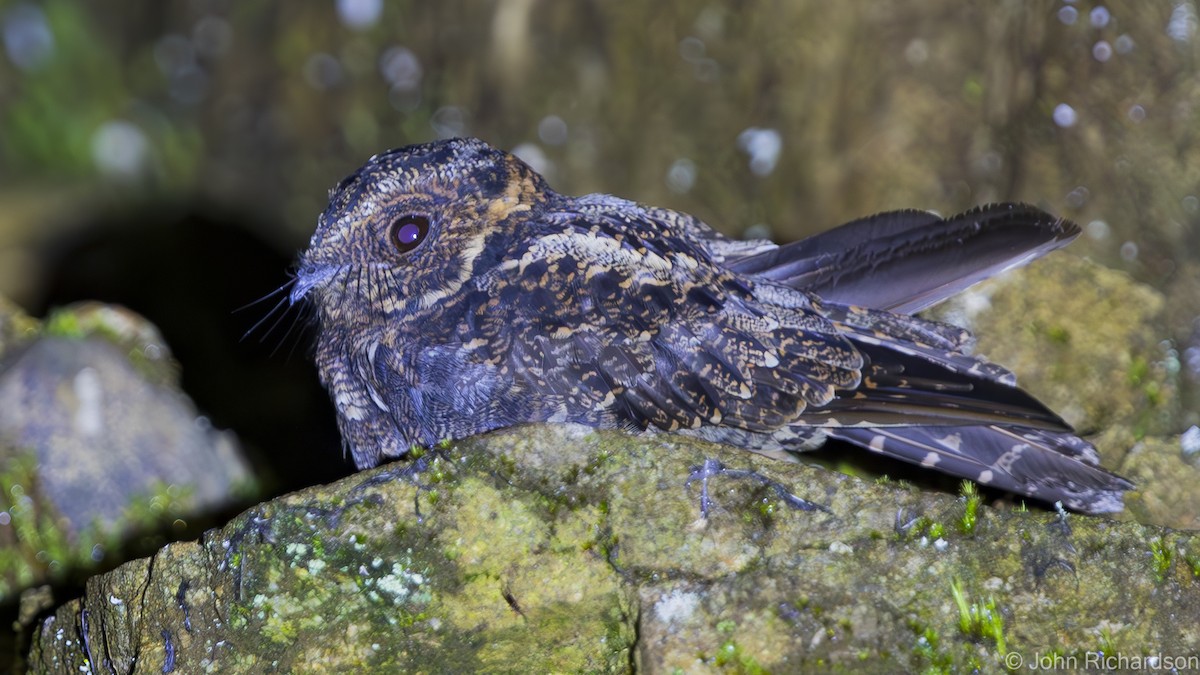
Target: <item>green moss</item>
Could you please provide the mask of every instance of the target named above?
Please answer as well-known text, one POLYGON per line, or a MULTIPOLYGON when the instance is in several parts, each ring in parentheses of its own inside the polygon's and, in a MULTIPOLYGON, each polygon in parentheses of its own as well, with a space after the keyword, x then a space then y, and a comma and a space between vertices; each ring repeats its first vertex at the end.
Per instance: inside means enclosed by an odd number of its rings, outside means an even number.
POLYGON ((1064 346, 1070 344, 1071 340, 1071 332, 1062 326, 1050 326, 1046 332, 1046 336, 1049 341, 1054 344, 1064 346))
POLYGON ((1097 651, 1103 654, 1110 655, 1120 653, 1116 646, 1110 629, 1106 626, 1100 630, 1100 644, 1097 651))
POLYGON ((744 675, 766 675, 769 671, 762 666, 751 656, 745 653, 734 640, 730 640, 723 643, 719 648, 713 660, 717 666, 728 672, 744 675))
POLYGON ((47 318, 43 327, 43 331, 45 335, 79 339, 86 336, 77 317, 73 312, 63 311, 56 311, 47 318))
POLYGON ((913 654, 929 665, 923 673, 947 673, 952 671, 954 664, 953 657, 940 648, 940 636, 934 628, 910 621, 910 625, 917 637, 912 650, 913 654))
POLYGON ((1184 556, 1185 565, 1187 564, 1194 578, 1200 577, 1200 556, 1188 554, 1184 556))
POLYGON ((770 527, 779 512, 779 508, 781 504, 781 500, 765 497, 755 501, 756 508, 752 511, 747 511, 743 513, 743 521, 752 524, 757 524, 764 528, 770 527))
POLYGON ((945 537, 946 529, 944 525, 926 516, 921 516, 916 519, 911 527, 901 536, 910 540, 919 539, 923 537, 936 541, 945 537))
POLYGON ((151 383, 174 385, 178 379, 178 368, 171 358, 169 349, 156 329, 143 318, 127 310, 89 303, 81 303, 56 310, 46 318, 42 331, 46 336, 77 340, 82 340, 95 337, 114 345, 124 353, 129 363, 151 383))
POLYGON ((974 534, 977 524, 978 510, 981 500, 977 487, 972 481, 963 480, 961 487, 961 493, 964 499, 964 511, 959 521, 959 531, 965 535, 969 535, 974 534))
POLYGON ((165 536, 154 537, 152 533, 168 531, 173 527, 187 527, 178 515, 186 512, 192 502, 193 490, 159 482, 153 485, 148 493, 132 497, 120 517, 108 524, 97 520, 74 530, 57 511, 47 506, 37 491, 38 478, 36 454, 26 451, 11 458, 0 475, 0 511, 9 514, 0 549, 0 599, 37 583, 87 575, 104 557, 120 554, 130 534, 136 534, 149 545, 164 543, 165 536))
POLYGON ((1156 579, 1160 582, 1164 581, 1170 569, 1174 556, 1174 550, 1172 545, 1168 542, 1164 536, 1151 541, 1150 545, 1152 557, 1152 566, 1156 579))
POLYGON ((994 599, 990 598, 982 606, 976 603, 968 603, 965 595, 962 590, 961 583, 957 578, 951 581, 951 593, 959 612, 958 624, 961 633, 965 636, 975 639, 991 640, 995 645, 998 652, 1002 654, 1007 652, 1003 628, 1003 619, 996 607, 994 599))
POLYGON ((1128 368, 1127 378, 1131 384, 1136 386, 1141 384, 1147 379, 1150 374, 1150 365, 1144 357, 1138 356, 1132 359, 1128 368))

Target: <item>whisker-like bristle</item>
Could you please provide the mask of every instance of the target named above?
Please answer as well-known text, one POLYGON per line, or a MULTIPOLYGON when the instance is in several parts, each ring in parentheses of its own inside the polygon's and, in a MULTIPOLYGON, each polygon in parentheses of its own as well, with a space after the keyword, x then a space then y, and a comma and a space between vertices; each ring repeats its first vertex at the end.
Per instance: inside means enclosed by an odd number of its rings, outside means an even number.
POLYGON ((287 297, 281 299, 261 318, 254 324, 243 334, 242 339, 244 340, 248 338, 262 327, 269 320, 273 319, 269 327, 261 333, 259 340, 260 344, 264 342, 275 330, 288 312, 288 306, 287 297))
POLYGON ((285 297, 285 299, 292 286, 296 283, 296 278, 294 275, 292 278, 274 290, 260 297, 233 310, 235 313, 247 310, 283 293, 285 297))
POLYGON ((278 343, 271 353, 272 357, 276 354, 285 341, 294 335, 295 337, 288 352, 289 360, 294 354, 297 346, 300 344, 303 331, 296 331, 297 325, 304 326, 311 324, 313 318, 311 305, 304 304, 294 315, 291 323, 278 343))

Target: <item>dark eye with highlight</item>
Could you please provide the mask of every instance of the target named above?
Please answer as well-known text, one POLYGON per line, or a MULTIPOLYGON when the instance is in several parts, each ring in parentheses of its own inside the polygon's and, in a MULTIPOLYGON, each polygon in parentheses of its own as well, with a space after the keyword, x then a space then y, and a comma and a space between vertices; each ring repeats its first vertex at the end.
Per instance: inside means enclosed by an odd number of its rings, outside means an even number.
POLYGON ((429 219, 419 215, 406 215, 395 220, 390 226, 389 237, 392 244, 399 253, 406 253, 411 251, 424 241, 429 231, 429 219))

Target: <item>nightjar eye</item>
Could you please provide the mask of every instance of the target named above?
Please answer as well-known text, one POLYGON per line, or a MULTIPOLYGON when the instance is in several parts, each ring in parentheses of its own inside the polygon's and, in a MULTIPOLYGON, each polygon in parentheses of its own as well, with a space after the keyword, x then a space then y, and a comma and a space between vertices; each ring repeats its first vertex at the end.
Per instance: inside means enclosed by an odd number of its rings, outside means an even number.
POLYGON ((429 218, 418 215, 407 215, 397 218, 391 225, 389 231, 389 238, 398 253, 406 253, 411 251, 424 241, 429 231, 429 218))

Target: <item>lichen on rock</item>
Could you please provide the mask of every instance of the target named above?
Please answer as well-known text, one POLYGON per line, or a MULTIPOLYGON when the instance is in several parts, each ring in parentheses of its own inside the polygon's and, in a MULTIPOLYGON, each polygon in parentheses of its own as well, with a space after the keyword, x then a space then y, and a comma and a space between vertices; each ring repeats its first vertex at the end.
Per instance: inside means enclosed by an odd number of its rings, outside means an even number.
POLYGON ((1193 561, 1200 551, 1195 535, 1100 518, 978 506, 971 528, 960 526, 968 499, 868 481, 675 436, 637 436, 566 426, 532 424, 453 444, 429 456, 422 474, 375 481, 380 469, 265 503, 195 543, 177 544, 89 582, 86 596, 59 609, 37 634, 30 664, 49 672, 74 672, 88 660, 107 659, 120 671, 136 662, 160 667, 171 654, 177 669, 256 673, 262 670, 481 672, 551 671, 648 672, 788 671, 862 666, 894 671, 942 668, 1000 670, 1007 652, 1080 655, 1101 649, 1189 654, 1200 648, 1195 633, 1179 628, 1200 618, 1193 561), (709 479, 716 506, 702 518, 697 485, 687 486, 691 468, 715 458, 731 468, 752 470, 829 509, 829 513, 788 509, 769 483, 721 475, 709 479), (84 651, 79 617, 87 610, 90 657, 84 651), (990 618, 999 635, 981 628, 990 618))

